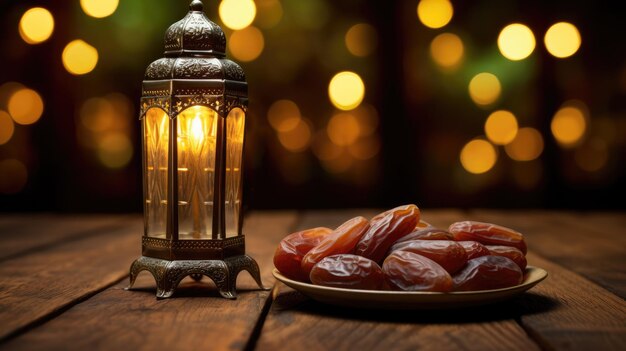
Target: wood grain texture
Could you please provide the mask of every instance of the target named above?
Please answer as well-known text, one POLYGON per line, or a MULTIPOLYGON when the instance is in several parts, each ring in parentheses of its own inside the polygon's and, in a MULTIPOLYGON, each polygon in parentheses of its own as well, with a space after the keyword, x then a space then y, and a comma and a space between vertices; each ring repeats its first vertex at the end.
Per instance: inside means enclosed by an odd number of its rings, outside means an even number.
POLYGON ((19 214, 17 215, 3 215, 0 224, 0 262, 4 260, 48 247, 57 243, 80 239, 87 236, 104 232, 119 227, 121 222, 129 220, 130 216, 92 215, 64 215, 60 216, 46 215, 27 215, 19 214))
MULTIPOLYGON (((0 275, 2 282, 0 289, 0 340, 7 338, 52 315, 116 282, 128 274, 128 268, 132 260, 132 256, 140 254, 140 238, 143 222, 137 217, 132 221, 120 223, 120 227, 100 235, 88 236, 81 239, 59 244, 39 251, 2 262, 0 266, 0 275)), ((44 222, 38 232, 43 233, 46 226, 44 222)))
MULTIPOLYGON (((157 349, 176 350, 240 350, 246 348, 255 331, 256 326, 266 309, 270 300, 270 292, 258 290, 255 283, 245 271, 238 277, 238 300, 227 300, 220 297, 212 283, 206 277, 198 284, 186 278, 172 299, 156 301, 154 279, 146 272, 142 272, 137 282, 138 291, 124 291, 126 280, 71 308, 56 318, 1 345, 0 349, 14 350, 33 349, 58 350, 81 350, 90 349, 115 350, 153 350, 157 349)), ((274 213, 254 213, 244 221, 247 252, 258 261, 266 287, 274 283, 271 275, 273 251, 280 238, 292 229, 297 219, 296 212, 274 213)), ((126 271, 134 255, 126 253, 123 266, 126 271)), ((139 248, 139 236, 135 235, 131 246, 137 252, 139 248)))
MULTIPOLYGON (((256 345, 258 350, 297 349, 322 350, 357 350, 361 349, 402 350, 537 350, 538 346, 526 334, 514 318, 519 316, 518 309, 509 304, 498 304, 493 306, 456 311, 387 311, 348 309, 326 305, 311 300, 279 282, 273 291, 274 300, 256 345)), ((347 219, 359 212, 352 211, 335 211, 331 218, 319 212, 306 213, 299 224, 299 229, 323 225, 328 226, 337 225, 339 218, 347 219)), ((433 225, 445 227, 450 223, 464 218, 462 212, 445 210, 447 211, 428 211, 423 217, 433 225)), ((361 211, 361 214, 369 218, 378 211, 361 211)))
POLYGON ((529 253, 528 258, 529 264, 544 268, 549 272, 549 277, 543 282, 526 294, 525 299, 516 300, 521 312, 536 309, 543 311, 540 313, 523 313, 520 319, 521 323, 528 332, 546 348, 557 350, 626 350, 626 301, 581 276, 535 254, 529 253))
POLYGON ((621 214, 592 214, 569 212, 541 211, 510 211, 479 210, 471 212, 470 217, 477 220, 491 222, 515 228, 525 235, 529 249, 538 254, 582 275, 621 297, 626 299, 626 237, 623 233, 623 226, 626 222, 621 214))

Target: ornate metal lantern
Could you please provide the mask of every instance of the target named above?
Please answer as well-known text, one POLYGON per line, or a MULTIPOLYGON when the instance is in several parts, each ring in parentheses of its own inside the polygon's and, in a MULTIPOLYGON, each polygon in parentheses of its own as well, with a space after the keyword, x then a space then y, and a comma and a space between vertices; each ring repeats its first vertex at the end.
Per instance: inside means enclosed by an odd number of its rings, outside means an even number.
POLYGON ((145 270, 151 272, 157 282, 157 298, 171 297, 181 279, 188 276, 200 281, 203 275, 212 278, 224 298, 236 298, 236 277, 240 271, 247 270, 262 289, 258 265, 253 258, 245 254, 245 239, 242 233, 242 157, 247 106, 247 85, 244 72, 238 64, 225 58, 226 38, 221 28, 206 17, 201 0, 193 0, 189 13, 181 20, 170 26, 165 35, 165 57, 149 64, 143 83, 140 118, 142 124, 144 203, 144 233, 142 239, 142 256, 133 262, 130 269, 130 289, 140 271, 145 270))

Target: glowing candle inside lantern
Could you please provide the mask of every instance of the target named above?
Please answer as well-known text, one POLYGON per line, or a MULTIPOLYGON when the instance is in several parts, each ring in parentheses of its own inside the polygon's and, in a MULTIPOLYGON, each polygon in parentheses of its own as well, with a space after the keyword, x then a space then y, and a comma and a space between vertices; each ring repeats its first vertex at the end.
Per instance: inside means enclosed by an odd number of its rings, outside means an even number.
POLYGON ((178 141, 179 203, 179 230, 181 239, 200 239, 209 237, 212 227, 215 154, 216 118, 216 112, 203 106, 194 106, 178 114, 178 141))

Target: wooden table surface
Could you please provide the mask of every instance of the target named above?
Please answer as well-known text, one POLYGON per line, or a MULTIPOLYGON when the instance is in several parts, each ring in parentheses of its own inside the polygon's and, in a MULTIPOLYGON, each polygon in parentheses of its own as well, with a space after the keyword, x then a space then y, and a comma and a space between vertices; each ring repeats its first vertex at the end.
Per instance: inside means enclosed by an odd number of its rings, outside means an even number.
POLYGON ((274 212, 254 212, 246 218, 247 251, 259 262, 264 282, 273 291, 259 291, 245 271, 238 279, 239 295, 237 300, 221 299, 207 278, 198 284, 186 277, 173 299, 155 300, 155 283, 149 273, 143 272, 138 279, 138 291, 125 291, 130 263, 140 254, 142 223, 140 215, 113 216, 29 215, 0 215, 0 350, 177 350, 427 350, 626 350, 626 217, 625 213, 473 210, 424 210, 421 217, 442 228, 454 221, 468 219, 492 222, 515 228, 525 234, 529 248, 528 263, 546 269, 550 276, 535 288, 509 301, 479 308, 445 311, 387 311, 344 309, 317 303, 275 281, 271 274, 273 250, 283 236, 295 230, 322 225, 332 227, 356 215, 373 216, 373 210, 338 210, 334 211, 274 212))

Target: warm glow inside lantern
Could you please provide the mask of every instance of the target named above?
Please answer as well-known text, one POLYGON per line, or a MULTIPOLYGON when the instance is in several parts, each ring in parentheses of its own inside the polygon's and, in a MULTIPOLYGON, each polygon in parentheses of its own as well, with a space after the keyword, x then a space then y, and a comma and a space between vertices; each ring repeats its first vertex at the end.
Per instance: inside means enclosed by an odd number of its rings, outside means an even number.
POLYGON ((140 271, 146 270, 152 273, 157 283, 157 297, 164 298, 171 296, 182 278, 189 275, 198 281, 203 275, 212 278, 223 297, 236 298, 235 284, 238 273, 246 269, 262 288, 257 262, 245 254, 245 241, 242 232, 242 159, 247 101, 247 85, 244 72, 238 64, 225 58, 226 39, 221 28, 206 17, 201 0, 194 0, 186 17, 169 27, 165 36, 165 57, 149 65, 143 85, 140 115, 143 135, 144 231, 142 243, 142 256, 132 264, 130 274, 131 287, 140 271))

